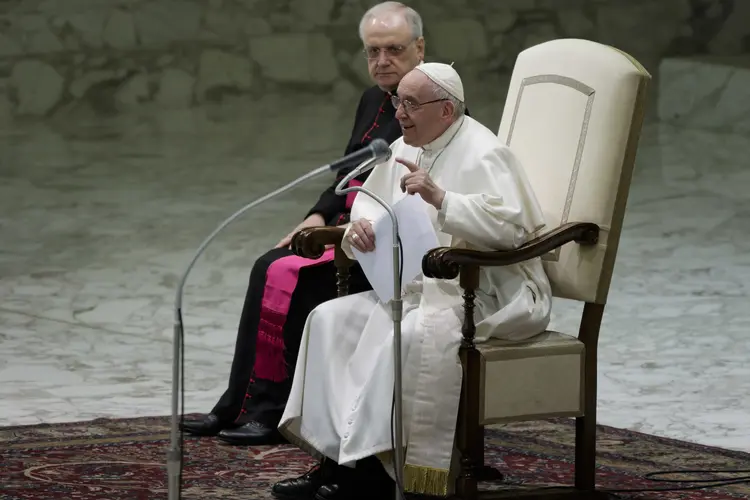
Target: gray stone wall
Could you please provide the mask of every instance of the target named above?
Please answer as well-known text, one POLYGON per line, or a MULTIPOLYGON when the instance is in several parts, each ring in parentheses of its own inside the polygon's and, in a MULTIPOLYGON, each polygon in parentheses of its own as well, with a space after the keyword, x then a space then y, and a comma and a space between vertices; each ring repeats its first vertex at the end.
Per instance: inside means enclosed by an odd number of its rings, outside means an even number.
MULTIPOLYGON (((224 101, 266 102, 270 110, 322 96, 346 111, 342 116, 350 116, 360 90, 369 83, 357 33, 358 19, 373 2, 361 0, 1 0, 0 5, 0 120, 87 114, 108 115, 153 108, 186 108, 224 101)), ((428 60, 454 61, 465 81, 469 103, 504 103, 507 81, 517 53, 524 48, 557 37, 582 37, 614 45, 638 58, 654 74, 661 58, 670 54, 734 54, 748 51, 750 28, 750 0, 417 0, 411 3, 425 20, 428 60)), ((477 116, 496 124, 501 110, 475 106, 477 116)))

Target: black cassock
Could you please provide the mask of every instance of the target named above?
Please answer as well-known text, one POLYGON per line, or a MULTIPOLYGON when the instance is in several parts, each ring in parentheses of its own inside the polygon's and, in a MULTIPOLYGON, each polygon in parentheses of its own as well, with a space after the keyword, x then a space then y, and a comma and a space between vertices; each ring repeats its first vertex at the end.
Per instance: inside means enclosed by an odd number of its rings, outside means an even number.
MULTIPOLYGON (((276 427, 282 415, 291 387, 300 341, 307 316, 317 305, 336 297, 335 267, 330 252, 317 262, 296 257, 288 248, 270 250, 257 260, 252 269, 240 321, 228 387, 212 411, 225 424, 241 424, 256 421, 270 427, 276 427)), ((349 154, 367 146, 373 139, 382 138, 390 144, 402 135, 389 94, 376 86, 364 91, 357 108, 351 137, 344 153, 349 154)), ((328 225, 334 226, 348 222, 353 197, 335 195, 335 187, 347 172, 341 172, 329 188, 325 190, 306 216, 316 213, 322 214, 328 225)), ((356 264, 351 270, 350 292, 355 293, 372 289, 360 269, 356 264)), ((370 173, 366 172, 355 180, 362 183, 370 173)))

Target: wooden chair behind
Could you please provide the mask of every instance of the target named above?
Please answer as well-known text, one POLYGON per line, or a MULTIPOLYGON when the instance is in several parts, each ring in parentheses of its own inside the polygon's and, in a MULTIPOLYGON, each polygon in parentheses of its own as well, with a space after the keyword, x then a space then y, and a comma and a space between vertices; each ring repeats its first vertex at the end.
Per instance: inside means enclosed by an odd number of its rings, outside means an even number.
MULTIPOLYGON (((484 463, 484 426, 494 423, 555 417, 576 417, 576 468, 573 489, 496 493, 491 497, 537 498, 581 498, 595 496, 595 439, 598 336, 615 261, 645 108, 645 97, 650 74, 630 56, 611 47, 585 40, 563 39, 544 43, 522 51, 516 62, 498 134, 519 157, 545 213, 550 229, 515 251, 484 252, 447 248, 432 249, 423 259, 423 272, 427 278, 453 279, 458 276, 464 292, 465 315, 460 353, 464 373, 457 433, 457 447, 461 455, 455 493, 460 499, 473 500, 479 496, 478 481, 489 478, 484 463), (577 336, 548 331, 521 344, 498 341, 475 344, 474 301, 481 267, 510 265, 541 257, 556 296, 585 303, 577 336)), ((348 294, 347 278, 352 264, 340 249, 343 228, 309 228, 295 235, 292 248, 299 255, 312 258, 320 257, 326 245, 335 245, 339 296, 348 294)))

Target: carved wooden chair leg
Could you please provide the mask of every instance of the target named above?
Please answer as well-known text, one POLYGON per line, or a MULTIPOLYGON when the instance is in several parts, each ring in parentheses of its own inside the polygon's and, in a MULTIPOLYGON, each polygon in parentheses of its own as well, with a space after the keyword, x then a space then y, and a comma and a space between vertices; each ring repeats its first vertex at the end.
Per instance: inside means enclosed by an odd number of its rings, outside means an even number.
POLYGON ((337 245, 334 251, 334 263, 336 267, 337 285, 337 296, 342 297, 347 296, 349 292, 350 270, 353 264, 348 258, 341 248, 337 245))
POLYGON ((463 387, 460 405, 458 424, 458 447, 461 454, 460 469, 456 484, 456 493, 463 500, 476 500, 478 496, 478 485, 479 475, 484 453, 483 428, 479 425, 480 371, 480 364, 479 353, 474 344, 474 338, 476 331, 474 320, 475 293, 479 280, 479 267, 467 267, 460 270, 460 285, 464 291, 464 320, 462 330, 463 337, 460 354, 463 370, 463 387))
POLYGON ((483 441, 480 449, 477 435, 481 435, 476 413, 472 407, 472 402, 478 400, 478 384, 472 384, 473 380, 471 373, 476 369, 478 377, 478 352, 474 349, 462 349, 461 356, 464 369, 464 385, 459 414, 459 433, 458 446, 460 454, 460 469, 456 484, 456 494, 463 500, 476 500, 478 496, 478 485, 480 469, 480 464, 483 459, 483 441))

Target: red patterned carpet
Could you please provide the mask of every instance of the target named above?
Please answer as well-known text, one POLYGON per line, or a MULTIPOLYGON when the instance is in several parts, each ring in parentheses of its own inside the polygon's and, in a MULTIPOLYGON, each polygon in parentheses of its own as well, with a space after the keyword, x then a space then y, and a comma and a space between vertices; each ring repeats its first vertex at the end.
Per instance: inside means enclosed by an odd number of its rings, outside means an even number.
MULTIPOLYGON (((154 500, 167 498, 165 452, 168 447, 168 420, 164 417, 120 420, 103 420, 81 423, 31 426, 0 429, 0 500, 154 500)), ((239 448, 220 445, 215 439, 186 439, 183 499, 202 499, 258 500, 270 498, 269 487, 274 481, 304 472, 312 463, 305 454, 290 446, 239 448)), ((598 488, 662 488, 673 485, 648 481, 642 477, 650 471, 672 469, 750 469, 750 454, 720 450, 601 426, 599 430, 598 488)), ((572 483, 573 427, 570 419, 515 424, 489 429, 487 435, 487 462, 507 476, 504 484, 486 484, 491 488, 528 487, 532 485, 566 485, 572 483)), ((745 483, 711 489, 675 492, 623 493, 617 498, 647 500, 715 500, 750 499, 750 484, 745 483)))

